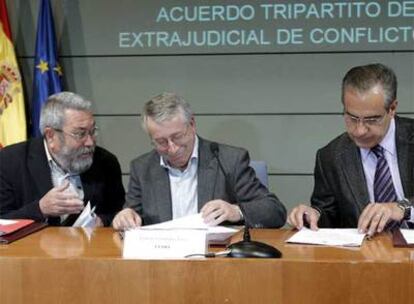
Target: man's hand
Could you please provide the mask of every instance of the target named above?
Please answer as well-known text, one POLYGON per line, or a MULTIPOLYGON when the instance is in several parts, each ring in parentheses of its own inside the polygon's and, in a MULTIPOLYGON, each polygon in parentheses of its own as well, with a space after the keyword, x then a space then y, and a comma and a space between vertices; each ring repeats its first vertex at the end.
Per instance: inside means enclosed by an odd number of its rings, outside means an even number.
POLYGON ((318 222, 320 216, 319 212, 315 209, 309 206, 302 204, 300 204, 300 205, 294 208, 289 215, 288 218, 287 222, 292 226, 293 226, 299 230, 304 226, 304 219, 310 225, 310 229, 315 231, 318 230, 317 222, 318 222))
POLYGON ((206 203, 201 210, 201 213, 205 223, 209 224, 210 226, 214 226, 219 224, 225 221, 233 222, 237 222, 241 220, 241 215, 240 210, 238 206, 219 199, 216 200, 213 200, 206 203))
POLYGON ((395 202, 391 202, 387 203, 371 203, 367 205, 361 214, 359 218, 358 225, 358 231, 361 233, 366 233, 371 236, 375 234, 383 231, 387 224, 391 221, 400 221, 403 219, 404 215, 403 211, 399 208, 395 202))
POLYGON ((141 218, 133 209, 129 208, 125 208, 118 213, 113 220, 112 223, 113 228, 117 230, 126 230, 128 229, 140 227, 142 224, 142 220, 141 218))
POLYGON ((48 216, 58 216, 66 214, 76 214, 81 212, 84 207, 83 201, 79 199, 78 195, 75 193, 70 191, 66 191, 69 186, 69 182, 65 181, 61 186, 55 187, 48 192, 40 199, 39 204, 40 209, 43 215, 48 216))
POLYGON ((104 224, 102 220, 99 216, 96 216, 95 221, 94 227, 96 228, 99 227, 104 227, 104 224))

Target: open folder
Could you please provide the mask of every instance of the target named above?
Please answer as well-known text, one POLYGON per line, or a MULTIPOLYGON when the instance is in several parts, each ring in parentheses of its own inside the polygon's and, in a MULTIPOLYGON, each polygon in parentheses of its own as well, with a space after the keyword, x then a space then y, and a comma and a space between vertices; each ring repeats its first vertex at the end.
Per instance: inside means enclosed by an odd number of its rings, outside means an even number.
POLYGON ((13 242, 41 229, 47 226, 47 223, 34 222, 33 220, 25 219, 12 220, 8 220, 0 219, 0 244, 8 244, 13 242))

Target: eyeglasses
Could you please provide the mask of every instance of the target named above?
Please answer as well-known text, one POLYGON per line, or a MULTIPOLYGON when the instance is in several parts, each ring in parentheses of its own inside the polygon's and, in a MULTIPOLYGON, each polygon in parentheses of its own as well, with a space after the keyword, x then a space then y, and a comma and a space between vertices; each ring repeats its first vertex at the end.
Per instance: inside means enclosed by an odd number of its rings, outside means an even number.
POLYGON ((159 149, 167 149, 169 146, 169 142, 171 142, 176 146, 184 144, 186 139, 187 134, 188 134, 189 127, 187 124, 186 130, 182 132, 174 134, 171 137, 167 138, 152 139, 151 144, 152 142, 152 145, 159 149))
POLYGON ((365 117, 358 117, 351 114, 347 112, 344 112, 344 118, 347 125, 354 128, 360 123, 365 126, 367 127, 371 127, 378 126, 382 124, 388 112, 383 115, 379 116, 365 117))
POLYGON ((87 136, 92 136, 90 137, 95 138, 98 134, 98 129, 99 128, 95 127, 90 130, 81 130, 74 132, 69 132, 65 131, 62 129, 55 128, 54 130, 58 132, 60 132, 66 134, 71 137, 77 141, 83 141, 87 139, 87 136))

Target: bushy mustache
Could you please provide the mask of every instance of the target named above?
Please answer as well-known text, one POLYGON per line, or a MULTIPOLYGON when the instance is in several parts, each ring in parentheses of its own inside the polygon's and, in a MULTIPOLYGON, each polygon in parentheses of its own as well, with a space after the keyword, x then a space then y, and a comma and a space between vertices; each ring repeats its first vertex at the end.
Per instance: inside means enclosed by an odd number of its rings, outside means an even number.
POLYGON ((74 151, 71 153, 72 159, 75 159, 83 154, 89 154, 94 153, 95 148, 94 146, 92 147, 82 147, 75 151, 74 151))

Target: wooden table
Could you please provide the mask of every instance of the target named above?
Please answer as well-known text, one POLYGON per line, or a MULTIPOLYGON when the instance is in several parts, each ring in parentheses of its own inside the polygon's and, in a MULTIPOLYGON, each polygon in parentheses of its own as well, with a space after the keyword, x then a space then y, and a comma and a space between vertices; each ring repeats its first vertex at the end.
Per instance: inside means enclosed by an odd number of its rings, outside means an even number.
POLYGON ((125 260, 121 258, 121 241, 117 233, 110 228, 98 228, 90 236, 79 228, 54 228, 50 227, 14 243, 0 246, 0 304, 39 303, 216 303, 360 303, 412 303, 414 296, 414 250, 406 248, 393 248, 389 234, 382 234, 369 241, 365 241, 361 248, 349 249, 285 244, 284 242, 293 232, 289 230, 252 230, 252 238, 276 246, 283 254, 283 259, 246 259, 214 258, 202 260, 125 260))

